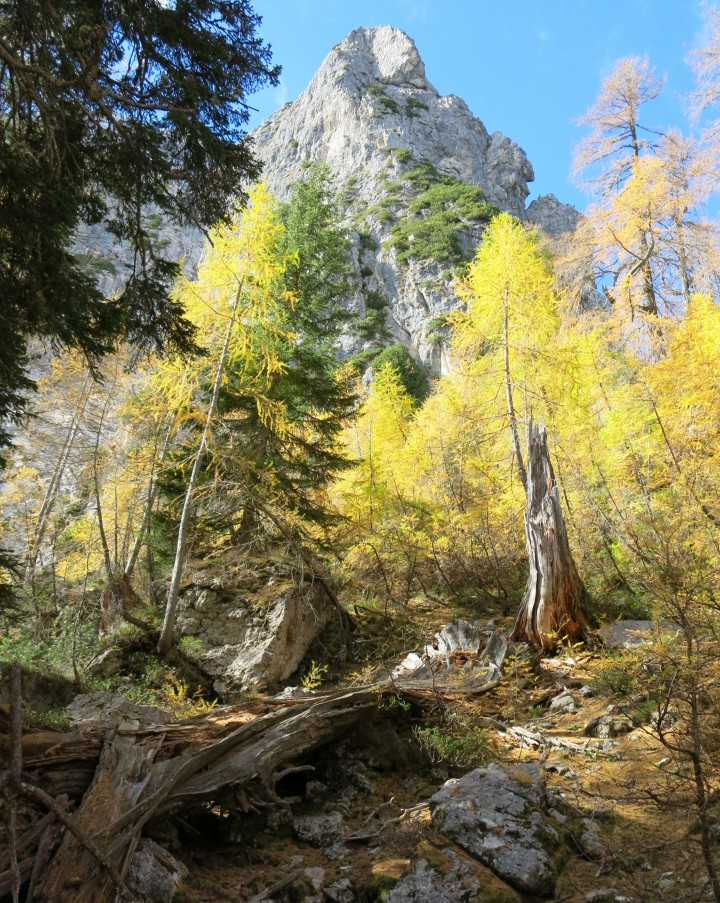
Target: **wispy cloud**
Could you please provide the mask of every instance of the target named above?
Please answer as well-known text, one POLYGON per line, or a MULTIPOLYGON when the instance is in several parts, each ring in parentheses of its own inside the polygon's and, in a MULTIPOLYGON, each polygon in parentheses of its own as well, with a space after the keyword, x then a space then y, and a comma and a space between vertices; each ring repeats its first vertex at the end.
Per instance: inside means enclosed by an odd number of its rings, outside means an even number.
POLYGON ((411 21, 416 20, 425 20, 427 17, 427 8, 425 3, 418 0, 400 0, 401 4, 405 9, 408 16, 411 21))
POLYGON ((281 76, 274 94, 274 100, 278 107, 282 106, 289 100, 287 84, 281 76))

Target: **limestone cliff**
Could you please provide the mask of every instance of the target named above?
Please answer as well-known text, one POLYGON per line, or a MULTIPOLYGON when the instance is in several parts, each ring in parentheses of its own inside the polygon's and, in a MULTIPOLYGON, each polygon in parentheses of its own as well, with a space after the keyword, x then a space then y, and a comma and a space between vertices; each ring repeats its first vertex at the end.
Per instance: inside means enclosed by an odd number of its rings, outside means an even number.
MULTIPOLYGON (((312 165, 326 163, 341 197, 358 279, 356 293, 350 304, 360 321, 341 341, 345 357, 399 341, 436 373, 442 370, 442 317, 458 303, 452 288, 452 276, 473 253, 489 217, 499 208, 538 226, 553 237, 575 227, 579 213, 550 194, 524 207, 534 170, 522 149, 499 131, 491 134, 458 96, 442 96, 426 78, 424 65, 412 40, 402 31, 388 26, 356 29, 332 49, 305 90, 255 129, 253 138, 270 190, 283 201, 312 165)), ((126 262, 121 250, 107 247, 107 239, 96 229, 78 235, 78 244, 96 258, 103 290, 110 291, 122 279, 126 262)), ((198 261, 203 238, 198 232, 173 230, 160 222, 151 224, 169 257, 185 256, 189 268, 198 261)))
MULTIPOLYGON (((355 264, 360 279, 353 307, 361 318, 360 331, 346 337, 343 350, 348 354, 398 340, 436 371, 442 369, 437 319, 458 304, 451 287, 451 275, 458 261, 430 255, 411 247, 404 255, 397 244, 398 235, 412 235, 412 221, 427 216, 430 210, 414 211, 420 195, 435 183, 446 185, 445 205, 450 208, 462 185, 478 186, 488 203, 522 218, 533 170, 522 149, 498 131, 491 135, 458 96, 441 96, 426 77, 424 65, 412 40, 402 31, 389 27, 359 28, 333 48, 304 92, 265 121, 254 133, 256 151, 265 164, 265 175, 272 191, 283 200, 311 164, 327 163, 345 202, 355 264)), ((463 256, 470 256, 481 237, 484 221, 467 214, 459 206, 454 238, 463 256)))

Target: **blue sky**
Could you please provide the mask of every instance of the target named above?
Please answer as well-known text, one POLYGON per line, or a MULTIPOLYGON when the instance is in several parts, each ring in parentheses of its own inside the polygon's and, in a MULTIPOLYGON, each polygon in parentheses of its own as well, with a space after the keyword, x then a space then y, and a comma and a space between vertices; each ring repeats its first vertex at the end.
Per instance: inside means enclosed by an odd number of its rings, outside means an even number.
POLYGON ((647 124, 662 128, 673 125, 687 131, 681 94, 692 88, 692 75, 684 60, 701 33, 701 0, 443 0, 367 0, 363 3, 330 0, 254 0, 254 10, 264 19, 259 33, 272 45, 274 60, 283 67, 281 85, 248 99, 258 110, 250 124, 254 126, 288 100, 294 99, 304 88, 331 48, 356 26, 390 25, 403 29, 414 40, 425 63, 427 77, 442 94, 459 94, 490 131, 500 130, 517 142, 526 152, 537 175, 530 195, 551 193, 583 209, 589 200, 571 181, 569 173, 573 148, 583 133, 573 121, 593 103, 602 77, 621 56, 647 54, 657 71, 668 76, 663 96, 648 107, 647 124))

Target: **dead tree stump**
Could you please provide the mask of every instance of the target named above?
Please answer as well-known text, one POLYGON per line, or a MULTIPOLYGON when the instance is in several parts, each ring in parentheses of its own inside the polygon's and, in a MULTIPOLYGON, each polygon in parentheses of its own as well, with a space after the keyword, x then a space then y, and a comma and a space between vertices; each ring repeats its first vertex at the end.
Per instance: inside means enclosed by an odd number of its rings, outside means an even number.
POLYGON ((547 650, 553 650, 561 638, 573 642, 581 638, 588 623, 585 607, 587 594, 571 554, 560 503, 559 492, 548 450, 546 428, 541 424, 534 425, 531 420, 528 426, 527 505, 525 519, 526 542, 529 560, 529 576, 511 637, 513 641, 528 642, 547 650))

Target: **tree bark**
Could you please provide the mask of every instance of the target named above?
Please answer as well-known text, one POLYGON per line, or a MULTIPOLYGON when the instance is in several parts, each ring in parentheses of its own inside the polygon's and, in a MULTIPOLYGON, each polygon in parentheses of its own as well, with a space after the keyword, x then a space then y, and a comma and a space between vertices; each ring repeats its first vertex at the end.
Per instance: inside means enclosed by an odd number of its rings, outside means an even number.
POLYGON ((584 610, 587 595, 571 554, 560 503, 558 487, 548 452, 546 428, 540 424, 534 425, 531 420, 528 426, 527 508, 525 518, 525 528, 530 572, 511 638, 515 641, 525 641, 549 650, 554 649, 561 638, 573 642, 581 638, 589 622, 584 610))

